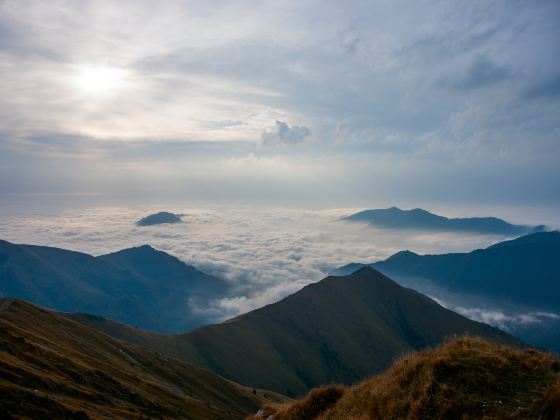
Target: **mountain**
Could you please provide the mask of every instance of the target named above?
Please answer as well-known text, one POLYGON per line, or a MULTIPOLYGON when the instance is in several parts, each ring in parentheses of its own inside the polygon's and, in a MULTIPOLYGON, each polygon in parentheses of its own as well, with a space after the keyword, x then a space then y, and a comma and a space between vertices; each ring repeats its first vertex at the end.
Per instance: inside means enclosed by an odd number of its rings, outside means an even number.
POLYGON ((387 372, 349 388, 332 385, 313 390, 303 399, 285 404, 266 407, 251 419, 263 419, 272 416, 274 420, 313 419, 331 420, 340 419, 497 419, 511 418, 522 419, 558 419, 560 415, 560 357, 530 349, 519 351, 507 346, 471 337, 462 337, 447 343, 433 350, 406 356, 395 363, 387 372))
POLYGON ((189 330, 210 320, 192 309, 197 306, 204 306, 205 300, 216 294, 225 293, 228 288, 227 282, 203 273, 187 265, 176 258, 147 246, 129 249, 99 257, 57 248, 27 245, 17 245, 0 240, 0 294, 28 300, 36 304, 61 311, 91 313, 150 330, 174 332, 189 330))
POLYGON ((372 264, 362 264, 352 263, 333 271, 332 274, 345 275, 353 272, 365 266, 371 266, 403 284, 446 302, 452 308, 462 308, 467 314, 469 308, 478 308, 482 311, 496 314, 496 323, 506 329, 504 322, 508 322, 507 328, 513 334, 531 343, 560 353, 560 232, 553 231, 536 233, 508 241, 498 243, 487 248, 465 253, 459 253, 436 255, 419 255, 410 251, 401 251, 383 261, 372 264))
POLYGON ((509 241, 498 243, 488 248, 465 253, 434 255, 419 255, 409 251, 400 252, 381 262, 372 265, 377 269, 394 277, 410 276, 427 279, 448 290, 459 292, 467 292, 494 298, 506 299, 526 305, 538 306, 543 309, 560 311, 560 231, 537 233, 509 241))
POLYGON ((75 319, 121 338, 147 346, 155 350, 206 368, 242 384, 272 390, 288 396, 300 395, 315 386, 332 382, 353 383, 388 367, 395 358, 406 352, 436 345, 449 336, 468 333, 498 339, 508 343, 519 344, 517 340, 503 332, 486 324, 475 322, 444 308, 424 295, 403 287, 371 268, 365 268, 349 276, 341 277, 329 277, 306 287, 283 300, 229 320, 220 324, 204 326, 189 333, 172 336, 143 332, 115 323, 73 315, 75 319))
POLYGON ((281 401, 282 397, 270 392, 243 387, 208 371, 119 340, 54 313, 22 301, 11 299, 0 299, 0 414, 2 418, 64 418, 68 419, 129 418, 239 419, 254 413, 264 401, 281 401))
POLYGON ((396 207, 392 207, 387 209, 382 209, 366 210, 343 218, 343 220, 354 222, 360 222, 379 227, 395 229, 412 229, 436 231, 467 232, 484 233, 482 234, 521 235, 536 232, 544 231, 546 227, 542 225, 533 227, 510 224, 501 219, 493 217, 451 218, 440 216, 418 208, 410 210, 402 210, 396 207))
POLYGON ((150 226, 160 224, 170 224, 179 223, 182 221, 180 216, 172 213, 166 212, 157 212, 159 213, 152 214, 143 218, 136 222, 136 225, 141 226, 150 226))
POLYGON ((229 287, 228 283, 222 279, 207 274, 162 251, 157 250, 148 245, 144 245, 100 256, 98 258, 108 262, 120 268, 140 275, 153 281, 157 286, 159 292, 167 296, 177 298, 176 306, 183 305, 185 296, 187 296, 192 300, 205 298, 218 295, 223 295, 229 287))

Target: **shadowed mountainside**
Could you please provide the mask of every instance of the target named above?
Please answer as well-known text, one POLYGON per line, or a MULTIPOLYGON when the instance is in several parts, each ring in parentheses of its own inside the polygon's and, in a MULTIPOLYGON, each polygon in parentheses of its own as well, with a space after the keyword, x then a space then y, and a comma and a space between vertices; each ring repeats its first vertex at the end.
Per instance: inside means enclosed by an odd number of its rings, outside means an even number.
POLYGON ((334 271, 334 273, 342 275, 351 273, 365 266, 371 266, 395 279, 406 278, 426 279, 447 290, 455 292, 468 292, 487 297, 505 299, 525 305, 533 305, 543 309, 560 311, 560 232, 555 231, 532 234, 512 240, 498 243, 485 249, 476 250, 469 253, 459 253, 436 255, 419 255, 409 251, 401 251, 383 261, 368 265, 364 264, 350 264, 334 271))
POLYGON ((284 398, 270 392, 245 388, 204 369, 195 368, 183 362, 157 354, 149 350, 110 337, 96 330, 25 302, 12 299, 0 299, 0 416, 5 419, 16 418, 44 418, 48 417, 80 419, 93 418, 164 418, 215 419, 241 418, 256 411, 263 401, 280 401, 284 398))
POLYGON ((209 321, 192 312, 192 305, 203 305, 204 300, 215 294, 224 295, 229 287, 225 281, 203 273, 172 256, 147 246, 132 248, 99 257, 58 248, 28 245, 18 245, 0 240, 0 295, 21 298, 59 311, 92 313, 146 329, 171 332, 186 331, 209 321))
POLYGON ((446 309, 420 293, 402 287, 372 268, 366 268, 346 277, 329 277, 317 283, 306 286, 298 292, 278 302, 237 317, 220 324, 204 326, 186 334, 170 336, 139 331, 119 324, 81 315, 70 315, 75 319, 124 339, 138 343, 213 371, 245 385, 268 389, 287 395, 300 395, 315 386, 331 382, 350 384, 387 368, 395 358, 408 351, 421 349, 441 343, 448 336, 471 333, 519 345, 519 341, 498 329, 473 321, 446 309))
POLYGON ((522 235, 545 230, 545 226, 527 226, 515 225, 508 223, 501 219, 493 217, 449 218, 431 213, 422 209, 403 210, 396 207, 392 207, 387 209, 375 209, 362 211, 343 218, 343 220, 355 222, 361 222, 380 227, 395 229, 411 229, 441 231, 464 232, 471 232, 489 234, 512 235, 522 235))
POLYGON ((303 399, 283 405, 266 407, 256 419, 263 419, 272 414, 275 420, 321 419, 325 420, 358 419, 446 419, 473 418, 496 419, 510 418, 525 419, 560 419, 560 357, 530 349, 519 351, 507 346, 470 337, 462 337, 447 343, 435 349, 403 357, 386 372, 352 387, 329 386, 313 390, 303 399))

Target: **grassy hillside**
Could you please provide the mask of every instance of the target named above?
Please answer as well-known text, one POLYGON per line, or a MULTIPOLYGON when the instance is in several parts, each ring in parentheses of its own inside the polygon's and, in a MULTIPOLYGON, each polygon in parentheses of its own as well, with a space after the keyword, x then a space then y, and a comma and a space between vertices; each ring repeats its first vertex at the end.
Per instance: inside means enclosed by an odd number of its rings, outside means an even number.
POLYGON ((98 331, 22 301, 3 298, 0 302, 0 417, 4 419, 25 417, 30 418, 144 418, 235 419, 254 413, 264 401, 281 400, 278 396, 270 392, 245 388, 207 370, 193 367, 185 363, 110 337, 98 331))
POLYGON ((317 385, 333 382, 351 384, 387 368, 397 357, 408 351, 421 349, 438 344, 448 336, 469 333, 502 340, 511 343, 518 343, 514 338, 488 325, 472 321, 444 308, 425 296, 399 285, 371 268, 366 268, 346 277, 330 277, 309 286, 279 302, 237 317, 221 324, 205 326, 190 333, 173 336, 155 335, 118 324, 74 315, 75 319, 120 337, 209 369, 244 385, 273 390, 285 395, 301 395, 317 385))
POLYGON ((560 419, 560 357, 530 349, 519 351, 507 346, 470 337, 456 339, 433 350, 404 356, 386 372, 352 387, 331 386, 315 389, 302 399, 289 404, 266 407, 256 419, 274 415, 274 420, 320 419, 324 420, 409 419, 501 419, 505 418, 532 419, 560 419))

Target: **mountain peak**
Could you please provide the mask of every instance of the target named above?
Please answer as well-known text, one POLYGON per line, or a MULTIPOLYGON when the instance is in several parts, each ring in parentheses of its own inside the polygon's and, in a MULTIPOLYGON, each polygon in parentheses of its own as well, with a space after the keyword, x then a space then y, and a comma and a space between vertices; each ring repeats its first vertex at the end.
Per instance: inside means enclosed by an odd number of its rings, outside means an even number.
POLYGON ((369 275, 382 274, 377 270, 373 269, 371 266, 367 265, 360 268, 351 274, 349 275, 352 276, 356 276, 361 275, 361 276, 365 275, 369 275))
POLYGON ((136 222, 136 226, 148 226, 160 224, 170 224, 179 223, 182 221, 180 215, 164 211, 160 211, 162 212, 155 213, 145 217, 136 222))
POLYGON ((117 253, 139 253, 137 252, 144 253, 159 253, 163 251, 161 251, 148 244, 144 244, 134 247, 127 248, 114 252, 117 253))
POLYGON ((347 276, 331 276, 309 285, 280 301, 237 317, 235 321, 203 327, 178 337, 182 350, 198 363, 224 376, 246 385, 273 390, 289 396, 298 395, 316 385, 332 382, 353 383, 384 369, 401 353, 438 344, 450 335, 469 333, 518 344, 514 338, 488 325, 472 321, 443 307, 422 294, 401 286, 371 267, 364 267, 347 276), (227 353, 227 361, 222 357, 227 353))

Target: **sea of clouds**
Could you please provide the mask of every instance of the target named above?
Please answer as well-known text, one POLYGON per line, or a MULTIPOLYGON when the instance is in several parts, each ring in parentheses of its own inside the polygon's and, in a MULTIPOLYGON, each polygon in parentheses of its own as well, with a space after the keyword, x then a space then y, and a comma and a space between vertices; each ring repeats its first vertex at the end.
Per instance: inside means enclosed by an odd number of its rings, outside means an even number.
MULTIPOLYGON (((222 277, 232 283, 234 293, 205 306, 192 308, 212 320, 219 321, 279 300, 308 284, 322 279, 334 268, 353 262, 373 262, 384 259, 400 250, 408 249, 418 253, 464 252, 488 246, 505 239, 501 236, 419 232, 377 229, 359 224, 340 221, 341 217, 352 213, 357 209, 311 210, 274 208, 230 207, 201 208, 107 207, 90 207, 63 211, 19 212, 4 210, 0 213, 0 238, 11 242, 53 246, 99 255, 129 247, 147 244, 171 254, 207 273, 222 277), (145 216, 159 210, 171 211, 182 215, 183 222, 178 224, 137 227, 134 222, 145 216)), ((509 315, 495 308, 485 310, 480 308, 456 307, 457 311, 471 318, 487 322, 506 329, 513 323, 538 322, 544 317, 533 313, 509 315)))

